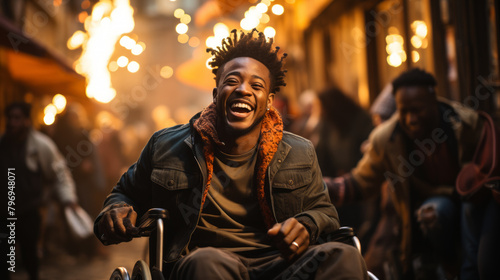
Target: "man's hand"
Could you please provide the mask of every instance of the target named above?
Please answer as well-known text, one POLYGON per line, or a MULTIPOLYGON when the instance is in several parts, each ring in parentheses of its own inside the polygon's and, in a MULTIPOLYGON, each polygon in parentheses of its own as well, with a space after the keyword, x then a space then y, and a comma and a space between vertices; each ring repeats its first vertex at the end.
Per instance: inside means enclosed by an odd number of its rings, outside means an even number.
POLYGON ((437 216, 436 205, 432 203, 427 203, 429 204, 422 205, 417 211, 417 220, 423 233, 426 234, 436 227, 437 219, 438 221, 437 216))
POLYGON ((268 232, 268 236, 272 239, 275 244, 280 251, 283 257, 287 260, 291 260, 300 255, 308 248, 310 240, 309 232, 296 218, 290 218, 282 223, 278 223, 273 226, 268 232))
POLYGON ((131 206, 125 206, 123 207, 113 208, 106 212, 101 218, 98 225, 99 233, 101 234, 100 239, 105 245, 116 244, 123 242, 127 242, 131 240, 138 232, 138 228, 135 227, 137 217, 137 213, 133 209, 131 206))

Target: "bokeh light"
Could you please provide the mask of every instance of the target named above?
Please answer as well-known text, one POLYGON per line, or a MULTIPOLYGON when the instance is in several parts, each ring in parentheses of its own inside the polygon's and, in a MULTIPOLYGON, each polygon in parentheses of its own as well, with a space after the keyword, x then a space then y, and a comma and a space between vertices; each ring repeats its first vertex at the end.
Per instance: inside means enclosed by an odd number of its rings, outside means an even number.
POLYGON ((414 51, 416 50, 412 51, 412 62, 416 63, 417 62, 420 60, 420 53, 419 55, 418 51, 414 51))
POLYGON ((284 8, 283 6, 279 4, 275 4, 274 6, 273 4, 272 10, 273 14, 278 15, 282 15, 284 12, 284 8))
POLYGON ((140 67, 139 63, 135 61, 131 61, 127 66, 127 70, 131 73, 136 73, 140 68, 140 67))
POLYGON ((276 30, 272 27, 269 26, 265 28, 263 32, 267 38, 271 38, 275 36, 276 34, 276 30))
POLYGON ((199 38, 197 37, 191 37, 188 42, 190 44, 188 45, 194 48, 198 46, 199 46, 200 42, 199 38))
POLYGON ((129 60, 128 58, 124 56, 120 56, 117 60, 117 64, 119 67, 123 67, 127 66, 128 62, 129 64, 129 60))
POLYGON ((111 61, 108 65, 108 69, 112 72, 116 72, 117 71, 119 67, 116 61, 111 61))
POLYGON ((160 71, 160 76, 165 79, 171 78, 174 72, 172 68, 173 67, 167 66, 163 66, 160 71))
POLYGON ((187 25, 183 23, 179 23, 179 25, 178 23, 175 29, 178 34, 184 34, 188 31, 188 27, 187 25))
POLYGON ((188 42, 189 40, 189 36, 186 34, 182 34, 178 35, 178 42, 184 44, 188 42))
POLYGON ((191 21, 191 16, 187 14, 185 14, 180 17, 180 22, 185 24, 189 24, 191 21))
POLYGON ((67 101, 64 95, 60 94, 55 94, 52 100, 52 105, 53 103, 57 110, 57 113, 61 113, 65 108, 67 103, 67 101))
POLYGON ((142 46, 143 45, 137 44, 133 47, 132 46, 131 53, 135 55, 140 55, 144 50, 142 46))
POLYGON ((180 9, 176 9, 174 12, 174 17, 179 18, 180 18, 185 14, 184 10, 179 8, 180 9))

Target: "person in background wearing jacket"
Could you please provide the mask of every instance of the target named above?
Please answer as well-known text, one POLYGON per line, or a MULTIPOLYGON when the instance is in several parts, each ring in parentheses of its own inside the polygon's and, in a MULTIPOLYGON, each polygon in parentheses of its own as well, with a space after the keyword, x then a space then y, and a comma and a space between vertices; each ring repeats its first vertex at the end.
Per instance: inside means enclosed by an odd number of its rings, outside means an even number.
POLYGON ((152 207, 166 208, 170 214, 165 225, 164 251, 165 261, 163 273, 167 279, 289 279, 293 278, 340 279, 368 279, 366 267, 360 253, 352 246, 337 242, 316 243, 325 235, 339 228, 337 212, 331 203, 320 172, 313 146, 308 140, 284 131, 281 117, 272 106, 274 95, 284 84, 283 56, 279 56, 279 48, 272 49, 273 39, 266 39, 263 33, 253 31, 239 34, 234 29, 231 36, 224 40, 221 48, 209 49, 213 56, 211 63, 216 82, 213 92, 213 103, 192 118, 188 124, 176 126, 158 131, 152 136, 138 160, 122 177, 106 200, 104 209, 96 220, 94 229, 97 237, 107 245, 131 240, 136 230, 136 217, 152 207))
POLYGON ((399 223, 399 249, 403 279, 452 279, 460 273, 460 279, 500 279, 500 270, 496 267, 500 262, 500 223, 498 223, 500 205, 496 203, 491 195, 484 202, 487 207, 479 211, 478 205, 464 200, 456 192, 456 183, 459 173, 464 165, 472 161, 484 126, 484 121, 478 113, 456 102, 452 102, 438 97, 435 91, 436 81, 432 75, 420 69, 412 69, 403 73, 393 81, 393 93, 396 101, 397 113, 373 130, 369 138, 369 144, 363 157, 355 168, 345 176, 325 179, 332 202, 336 205, 363 199, 379 192, 384 180, 388 182, 399 223), (415 262, 413 258, 420 253, 420 267, 413 272, 415 262), (471 210, 478 211, 475 215, 471 218, 471 210), (460 264, 460 252, 464 258, 460 264), (434 267, 436 262, 440 264, 439 268, 434 267), (483 232, 476 235, 471 232, 483 232), (461 253, 459 244, 463 244, 461 253))
MULTIPOLYGON (((74 208, 78 206, 75 185, 64 159, 51 139, 44 134, 33 129, 30 116, 31 112, 31 104, 19 102, 8 105, 5 110, 6 122, 6 132, 0 139, 0 161, 1 171, 5 178, 2 182, 7 184, 9 175, 16 179, 12 190, 15 204, 11 207, 15 210, 10 218, 15 218, 15 246, 19 246, 22 258, 31 280, 38 279, 39 270, 38 243, 41 231, 41 216, 40 209, 44 203, 44 199, 47 195, 46 191, 54 191, 63 206, 74 208)), ((7 246, 6 240, 0 240, 1 246, 7 246)))

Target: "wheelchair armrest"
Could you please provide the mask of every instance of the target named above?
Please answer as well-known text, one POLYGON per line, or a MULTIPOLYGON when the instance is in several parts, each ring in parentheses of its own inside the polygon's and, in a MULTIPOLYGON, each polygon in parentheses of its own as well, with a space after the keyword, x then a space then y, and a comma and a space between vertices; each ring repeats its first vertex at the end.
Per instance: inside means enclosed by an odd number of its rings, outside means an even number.
POLYGON ((140 218, 137 223, 137 226, 139 230, 138 235, 137 237, 150 236, 152 231, 155 229, 156 225, 156 221, 159 219, 165 219, 169 217, 169 214, 167 210, 160 208, 151 208, 142 216, 140 218))
POLYGON ((334 242, 340 242, 354 246, 360 251, 361 251, 361 246, 359 240, 355 234, 353 228, 345 226, 344 226, 342 227, 341 227, 335 231, 328 234, 320 237, 320 238, 317 243, 334 242))

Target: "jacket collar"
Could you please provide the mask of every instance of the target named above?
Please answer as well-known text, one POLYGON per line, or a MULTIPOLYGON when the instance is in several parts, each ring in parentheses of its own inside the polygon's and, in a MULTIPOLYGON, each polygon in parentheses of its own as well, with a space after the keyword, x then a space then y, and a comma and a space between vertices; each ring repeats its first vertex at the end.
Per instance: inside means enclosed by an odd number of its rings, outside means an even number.
MULTIPOLYGON (((262 212, 266 225, 270 228, 274 225, 275 221, 265 196, 265 183, 266 171, 277 150, 283 136, 283 123, 281 117, 275 108, 272 107, 265 115, 262 121, 261 130, 261 135, 258 146, 258 151, 257 160, 255 168, 256 173, 254 186, 255 186, 261 212, 262 212)), ((203 152, 207 169, 207 182, 203 194, 201 203, 202 207, 205 201, 210 185, 213 174, 214 144, 223 144, 219 139, 215 126, 216 120, 216 107, 213 103, 203 111, 198 119, 192 119, 191 123, 200 136, 203 144, 203 152)))

